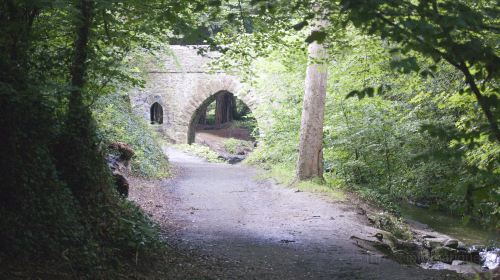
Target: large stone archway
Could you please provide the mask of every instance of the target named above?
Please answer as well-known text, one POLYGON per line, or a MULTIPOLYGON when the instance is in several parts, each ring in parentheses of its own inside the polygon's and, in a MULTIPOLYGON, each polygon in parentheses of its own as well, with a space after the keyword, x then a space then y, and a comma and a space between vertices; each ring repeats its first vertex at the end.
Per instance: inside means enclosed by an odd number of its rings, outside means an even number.
POLYGON ((222 92, 229 92, 246 104, 252 112, 256 111, 257 103, 248 91, 242 89, 240 83, 236 81, 233 77, 222 74, 219 74, 217 78, 207 81, 206 84, 200 85, 202 87, 196 92, 198 93, 192 95, 190 100, 181 112, 180 118, 184 122, 179 123, 178 132, 181 136, 183 134, 187 137, 186 140, 189 144, 194 141, 195 127, 195 118, 201 108, 205 105, 207 105, 213 101, 216 94, 222 92))
MULTIPOLYGON (((160 130, 167 139, 175 143, 190 143, 194 134, 190 129, 193 119, 200 107, 217 93, 223 91, 230 92, 246 104, 255 115, 259 101, 253 92, 242 84, 237 77, 221 72, 215 72, 210 71, 208 63, 219 54, 211 52, 204 56, 198 54, 197 48, 201 46, 171 46, 173 56, 166 56, 163 60, 152 63, 148 66, 148 75, 146 79, 146 87, 142 89, 136 89, 131 95, 131 101, 134 112, 149 118, 149 108, 154 102, 158 102, 162 105, 165 118, 167 121, 160 125, 160 130)), ((259 119, 256 115, 257 123, 259 119)))

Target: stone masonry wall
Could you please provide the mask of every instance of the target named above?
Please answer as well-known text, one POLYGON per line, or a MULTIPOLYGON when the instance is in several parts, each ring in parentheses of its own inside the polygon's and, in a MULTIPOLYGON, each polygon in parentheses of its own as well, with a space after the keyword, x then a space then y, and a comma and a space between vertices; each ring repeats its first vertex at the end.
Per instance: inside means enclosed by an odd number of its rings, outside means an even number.
POLYGON ((150 109, 153 103, 158 102, 163 108, 163 124, 154 126, 169 140, 175 143, 187 143, 189 126, 191 120, 196 110, 205 100, 218 92, 223 90, 231 92, 245 103, 254 112, 258 102, 257 98, 239 82, 238 78, 221 72, 211 73, 207 64, 219 54, 211 52, 203 56, 198 54, 196 47, 201 46, 171 46, 172 55, 166 55, 162 60, 148 65, 147 70, 148 75, 145 88, 134 90, 131 95, 132 108, 137 113, 144 116, 149 124, 150 118, 150 109))

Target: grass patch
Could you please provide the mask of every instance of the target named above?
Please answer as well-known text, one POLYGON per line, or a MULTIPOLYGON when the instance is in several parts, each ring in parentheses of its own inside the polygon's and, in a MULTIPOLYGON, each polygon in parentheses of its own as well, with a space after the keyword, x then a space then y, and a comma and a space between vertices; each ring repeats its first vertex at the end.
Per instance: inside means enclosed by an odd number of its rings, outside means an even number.
POLYGON ((182 151, 202 158, 210 162, 219 163, 224 162, 224 160, 215 152, 208 147, 194 143, 195 144, 188 145, 190 144, 177 144, 172 146, 182 151))
MULTIPOLYGON (((325 177, 325 181, 315 180, 303 181, 293 185, 296 188, 301 191, 315 193, 320 193, 325 194, 333 199, 338 201, 342 201, 346 199, 346 195, 340 188, 338 184, 332 179, 328 177, 325 177)), ((279 184, 283 185, 290 186, 294 183, 295 175, 295 169, 290 165, 281 164, 279 165, 274 165, 268 170, 258 175, 258 178, 263 179, 273 179, 279 184)))
POLYGON ((304 181, 299 183, 297 188, 301 191, 311 192, 316 193, 323 193, 334 199, 334 200, 343 201, 347 198, 344 192, 339 188, 335 186, 328 183, 328 181, 324 183, 315 182, 314 180, 310 181, 304 181))

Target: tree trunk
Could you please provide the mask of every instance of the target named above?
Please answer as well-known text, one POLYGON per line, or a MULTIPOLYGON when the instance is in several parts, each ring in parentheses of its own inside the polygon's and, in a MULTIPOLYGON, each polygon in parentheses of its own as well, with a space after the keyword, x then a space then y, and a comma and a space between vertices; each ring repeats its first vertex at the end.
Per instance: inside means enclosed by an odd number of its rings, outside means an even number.
POLYGON ((102 184, 97 182, 100 178, 97 174, 98 167, 96 163, 100 161, 95 141, 95 134, 90 109, 84 103, 84 89, 87 66, 88 47, 92 21, 93 0, 78 0, 75 4, 75 39, 73 49, 73 57, 70 69, 70 92, 67 117, 65 123, 65 127, 58 145, 58 166, 61 170, 62 176, 68 184, 76 198, 83 204, 88 204, 92 199, 90 194, 97 195, 102 184))
POLYGON ((323 131, 324 112, 327 81, 327 65, 325 61, 327 54, 322 44, 315 41, 310 44, 308 49, 309 57, 309 64, 307 68, 305 83, 305 87, 300 134, 299 153, 297 165, 296 176, 297 181, 311 179, 316 177, 323 178, 323 157, 322 153, 323 131))
POLYGON ((206 125, 207 119, 206 121, 207 107, 205 107, 200 109, 199 118, 198 124, 202 125, 206 125))
POLYGON ((88 0, 79 0, 77 6, 80 18, 76 20, 76 38, 74 44, 74 50, 73 61, 71 67, 71 94, 70 98, 81 98, 82 93, 82 89, 85 83, 86 64, 87 54, 87 46, 89 39, 91 21, 92 1, 88 0))
POLYGON ((470 183, 467 186, 465 195, 464 200, 464 214, 468 216, 470 216, 473 214, 474 204, 473 196, 474 194, 474 185, 470 183))
POLYGON ((482 95, 481 91, 478 87, 473 76, 470 72, 468 67, 466 66, 465 62, 460 62, 458 69, 462 71, 466 79, 467 84, 469 85, 485 115, 490 127, 490 129, 497 142, 500 142, 500 129, 498 128, 497 119, 491 110, 490 105, 484 95, 482 95))
POLYGON ((231 93, 225 92, 227 93, 221 93, 217 94, 216 99, 215 120, 215 124, 218 125, 228 122, 232 121, 234 117, 233 114, 234 114, 235 106, 235 101, 234 97, 231 93))
POLYGON ((32 40, 31 35, 31 31, 34 20, 40 14, 40 3, 36 3, 13 1, 3 1, 0 5, 0 34, 2 34, 2 39, 0 43, 0 81, 11 86, 16 90, 25 90, 28 86, 28 51, 32 40))

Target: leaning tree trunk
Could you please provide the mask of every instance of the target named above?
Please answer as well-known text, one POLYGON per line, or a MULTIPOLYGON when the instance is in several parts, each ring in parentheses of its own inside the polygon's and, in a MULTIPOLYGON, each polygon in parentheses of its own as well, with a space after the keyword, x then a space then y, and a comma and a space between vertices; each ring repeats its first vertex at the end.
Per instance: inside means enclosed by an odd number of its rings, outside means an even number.
POLYGON ((305 83, 305 92, 303 105, 300 134, 299 153, 297 165, 296 176, 297 181, 311 179, 316 177, 323 178, 323 157, 322 152, 323 130, 324 112, 327 81, 327 66, 325 62, 327 55, 325 48, 321 43, 315 41, 310 44, 308 49, 309 57, 309 64, 307 68, 305 83))
POLYGON ((221 93, 217 95, 216 96, 215 122, 216 125, 222 124, 233 120, 233 114, 235 110, 235 103, 234 96, 230 93, 225 92, 227 93, 221 93))

